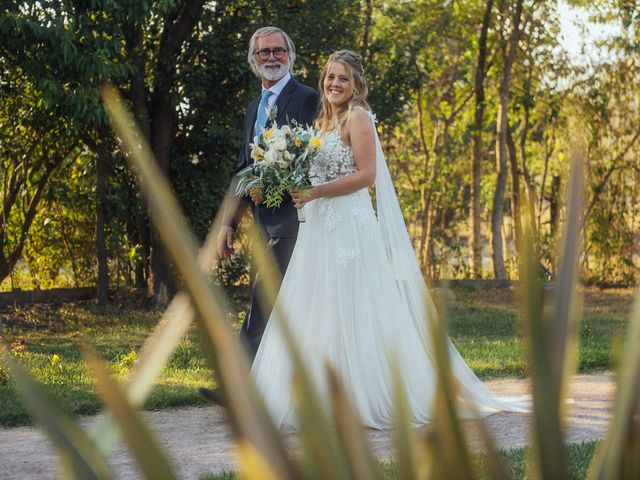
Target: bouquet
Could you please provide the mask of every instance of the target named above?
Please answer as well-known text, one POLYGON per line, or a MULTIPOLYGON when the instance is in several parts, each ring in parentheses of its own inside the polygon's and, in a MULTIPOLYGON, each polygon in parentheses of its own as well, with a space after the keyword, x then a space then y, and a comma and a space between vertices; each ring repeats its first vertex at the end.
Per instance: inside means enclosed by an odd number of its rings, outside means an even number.
MULTIPOLYGON (((253 190, 258 187, 264 196, 264 202, 267 207, 279 207, 282 203, 287 192, 293 189, 304 189, 310 185, 309 176, 309 168, 310 160, 321 147, 321 143, 318 130, 308 126, 301 126, 294 119, 290 125, 284 125, 280 127, 274 122, 269 129, 263 129, 250 146, 253 163, 238 173, 239 181, 237 187, 237 194, 248 195, 253 190)), ((302 212, 298 210, 299 221, 305 221, 302 212)))

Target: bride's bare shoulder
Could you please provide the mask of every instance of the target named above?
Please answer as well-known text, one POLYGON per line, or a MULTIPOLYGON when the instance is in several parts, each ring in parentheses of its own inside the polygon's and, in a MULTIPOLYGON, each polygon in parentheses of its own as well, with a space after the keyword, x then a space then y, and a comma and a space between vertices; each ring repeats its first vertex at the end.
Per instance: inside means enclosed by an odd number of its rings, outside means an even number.
POLYGON ((350 131, 356 131, 360 132, 372 130, 373 132, 373 125, 371 119, 371 114, 365 109, 361 107, 357 106, 352 111, 349 118, 348 126, 350 131))
POLYGON ((371 113, 363 107, 361 106, 355 106, 351 111, 350 115, 350 119, 366 120, 370 121, 371 115, 371 113))

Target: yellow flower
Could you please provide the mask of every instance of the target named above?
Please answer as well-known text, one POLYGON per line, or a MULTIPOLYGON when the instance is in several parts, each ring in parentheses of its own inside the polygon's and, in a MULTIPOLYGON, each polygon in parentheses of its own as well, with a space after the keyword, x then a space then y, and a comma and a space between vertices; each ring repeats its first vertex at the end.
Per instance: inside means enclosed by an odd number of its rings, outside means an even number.
POLYGON ((268 139, 270 139, 274 132, 273 129, 270 129, 265 132, 265 137, 268 139))
POLYGON ((294 143, 296 147, 300 147, 302 143, 300 139, 296 139, 294 143))
POLYGON ((54 365, 60 362, 61 359, 59 355, 57 354, 55 354, 51 356, 50 360, 53 365, 54 365))
POLYGON ((316 137, 312 137, 311 139, 311 143, 312 143, 315 149, 320 149, 322 145, 320 138, 316 137))
POLYGON ((251 156, 255 161, 259 161, 263 159, 265 151, 259 147, 255 147, 251 152, 251 156))

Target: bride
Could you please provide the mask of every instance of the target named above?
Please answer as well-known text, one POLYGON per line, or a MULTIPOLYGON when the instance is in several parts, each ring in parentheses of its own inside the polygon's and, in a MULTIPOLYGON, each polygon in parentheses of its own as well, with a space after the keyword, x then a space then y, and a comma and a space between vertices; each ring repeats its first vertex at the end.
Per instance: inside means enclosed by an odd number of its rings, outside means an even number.
MULTIPOLYGON (((395 356, 401 371, 414 425, 430 422, 432 399, 436 385, 433 354, 427 331, 428 316, 436 315, 412 248, 366 98, 367 88, 360 55, 351 51, 341 50, 330 55, 320 77, 321 110, 316 124, 322 132, 323 147, 313 160, 310 172, 312 188, 293 195, 297 208, 304 208, 307 221, 301 224, 295 248, 278 294, 276 309, 269 320, 251 370, 258 387, 277 426, 284 430, 297 429, 297 423, 291 388, 293 369, 292 361, 281 331, 280 322, 286 319, 310 370, 315 385, 326 400, 328 393, 325 365, 328 361, 337 371, 364 426, 380 429, 391 428, 394 414, 391 357, 395 356), (367 188, 375 183, 377 207, 375 212, 367 188), (275 318, 280 310, 285 318, 275 318)), ((501 410, 526 411, 525 405, 496 398, 468 367, 453 345, 449 342, 452 371, 458 382, 458 407, 461 416, 487 415, 501 410)))

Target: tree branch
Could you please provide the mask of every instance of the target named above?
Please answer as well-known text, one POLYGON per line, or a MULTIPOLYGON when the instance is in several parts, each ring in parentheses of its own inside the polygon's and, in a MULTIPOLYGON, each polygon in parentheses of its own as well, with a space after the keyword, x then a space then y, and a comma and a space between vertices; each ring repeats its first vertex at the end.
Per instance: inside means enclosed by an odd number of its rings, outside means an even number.
POLYGON ((32 197, 26 212, 24 221, 23 221, 18 242, 16 246, 9 256, 8 263, 12 269, 19 258, 22 252, 29 230, 37 212, 37 208, 45 188, 50 177, 57 167, 63 163, 67 159, 77 150, 78 146, 74 145, 67 154, 60 157, 58 161, 47 163, 46 168, 42 175, 38 181, 35 194, 32 197))
POLYGON ((584 215, 584 221, 585 225, 588 217, 604 189, 614 171, 619 168, 619 164, 638 139, 640 136, 640 126, 635 134, 625 147, 621 153, 612 161, 610 166, 600 182, 594 189, 593 196, 584 215))
POLYGON ((171 25, 166 27, 163 33, 160 44, 160 56, 167 55, 173 56, 176 55, 186 39, 191 33, 194 25, 199 17, 203 7, 205 0, 188 0, 183 4, 181 9, 170 19, 171 25))

